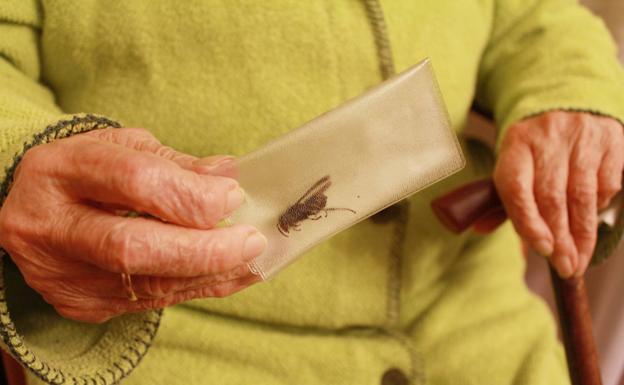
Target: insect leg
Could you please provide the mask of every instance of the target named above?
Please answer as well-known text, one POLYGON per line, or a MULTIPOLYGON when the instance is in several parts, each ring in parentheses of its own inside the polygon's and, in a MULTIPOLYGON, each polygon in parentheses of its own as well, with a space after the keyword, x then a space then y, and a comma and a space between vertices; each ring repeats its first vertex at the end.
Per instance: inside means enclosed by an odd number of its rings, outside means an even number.
POLYGON ((278 223, 277 226, 276 226, 279 232, 286 237, 288 237, 288 236, 287 232, 284 231, 278 223))

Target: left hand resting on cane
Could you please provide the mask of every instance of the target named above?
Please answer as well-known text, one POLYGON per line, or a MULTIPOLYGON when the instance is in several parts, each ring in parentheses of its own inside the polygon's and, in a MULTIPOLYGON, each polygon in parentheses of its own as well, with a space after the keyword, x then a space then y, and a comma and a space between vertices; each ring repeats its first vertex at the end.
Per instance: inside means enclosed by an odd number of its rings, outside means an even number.
POLYGON ((606 207, 613 196, 620 190, 624 165, 624 131, 622 125, 614 119, 578 112, 553 111, 536 116, 510 126, 502 143, 494 173, 494 181, 505 208, 516 230, 527 244, 539 253, 550 258, 551 263, 563 278, 582 275, 588 266, 595 246, 597 234, 598 210, 606 207))

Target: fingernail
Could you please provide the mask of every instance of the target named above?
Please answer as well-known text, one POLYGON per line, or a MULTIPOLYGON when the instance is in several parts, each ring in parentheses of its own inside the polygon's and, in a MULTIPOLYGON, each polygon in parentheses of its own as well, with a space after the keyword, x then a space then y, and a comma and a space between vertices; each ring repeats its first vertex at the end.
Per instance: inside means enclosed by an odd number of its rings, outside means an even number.
POLYGON ((552 254, 553 250, 553 246, 552 243, 545 240, 540 240, 536 242, 535 247, 535 251, 541 255, 541 256, 548 257, 552 254))
POLYGON ((227 195, 226 212, 228 214, 235 210, 237 208, 243 203, 245 199, 245 195, 243 189, 238 187, 230 191, 229 191, 227 195))
POLYGON ((572 276, 573 274, 573 270, 571 262, 569 258, 570 257, 565 256, 563 257, 558 258, 558 262, 556 263, 556 267, 559 274, 562 278, 568 278, 572 276))
POLYGON ((262 234, 258 232, 254 232, 253 234, 249 235, 246 239, 244 243, 242 255, 245 260, 253 258, 263 252, 267 245, 267 240, 262 234))
POLYGON ((211 167, 215 167, 227 163, 232 162, 235 158, 234 156, 226 155, 214 155, 216 156, 211 156, 198 159, 193 162, 194 166, 205 167, 207 166, 211 167))

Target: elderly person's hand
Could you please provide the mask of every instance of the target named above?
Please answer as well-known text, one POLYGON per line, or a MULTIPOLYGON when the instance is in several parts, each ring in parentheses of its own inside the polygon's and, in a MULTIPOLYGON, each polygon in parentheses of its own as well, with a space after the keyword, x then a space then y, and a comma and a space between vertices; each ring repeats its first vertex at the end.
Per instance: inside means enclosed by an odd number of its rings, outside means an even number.
POLYGON ((495 184, 509 216, 517 231, 526 243, 539 253, 550 258, 553 265, 563 278, 583 274, 589 263, 596 243, 598 210, 607 206, 611 198, 620 190, 624 165, 624 131, 622 125, 613 119, 585 113, 556 111, 546 113, 520 122, 510 127, 502 144, 494 175, 495 184))
POLYGON ((0 212, 0 245, 8 251, 29 285, 41 294, 63 316, 81 321, 101 322, 120 314, 164 307, 197 297, 227 296, 259 280, 248 269, 245 262, 260 254, 266 246, 266 239, 253 227, 246 225, 214 228, 218 222, 232 213, 243 201, 243 193, 235 179, 236 173, 233 157, 221 156, 199 159, 175 151, 162 145, 147 131, 140 129, 107 129, 93 131, 39 146, 27 151, 16 172, 11 190, 0 212), (130 301, 120 274, 129 272, 138 301, 130 301), (118 214, 130 210, 148 214, 154 218, 122 216, 118 214))

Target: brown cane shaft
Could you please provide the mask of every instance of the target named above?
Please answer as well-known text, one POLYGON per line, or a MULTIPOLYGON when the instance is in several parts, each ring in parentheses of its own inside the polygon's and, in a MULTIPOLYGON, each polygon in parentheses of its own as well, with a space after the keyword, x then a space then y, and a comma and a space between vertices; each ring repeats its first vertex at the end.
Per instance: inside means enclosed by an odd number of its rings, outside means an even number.
POLYGON ((602 383, 593 333, 587 294, 583 277, 564 279, 560 278, 554 269, 550 266, 551 279, 556 299, 562 335, 566 353, 571 381, 573 385, 601 385, 602 383))

